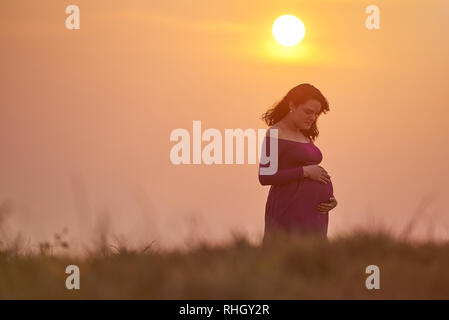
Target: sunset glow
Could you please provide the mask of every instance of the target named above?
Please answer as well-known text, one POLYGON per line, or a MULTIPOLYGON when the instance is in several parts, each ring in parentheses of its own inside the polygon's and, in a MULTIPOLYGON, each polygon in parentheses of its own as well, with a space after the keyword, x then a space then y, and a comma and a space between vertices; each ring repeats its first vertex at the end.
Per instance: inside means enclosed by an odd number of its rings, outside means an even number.
POLYGON ((79 0, 77 11, 67 10, 71 2, 61 4, 57 1, 24 1, 2 0, 0 14, 2 42, 0 112, 0 142, 2 153, 0 169, 0 221, 10 240, 20 233, 35 247, 66 228, 71 253, 84 253, 83 246, 106 221, 111 233, 123 235, 130 244, 146 245, 156 240, 163 249, 182 248, 190 241, 191 218, 196 218, 192 234, 201 234, 211 243, 228 240, 234 227, 246 232, 254 243, 260 243, 264 230, 265 207, 269 188, 259 184, 256 164, 249 163, 249 144, 245 143, 244 163, 237 162, 237 138, 233 146, 233 159, 226 164, 226 129, 240 129, 256 133, 269 127, 260 117, 298 83, 310 83, 320 89, 329 101, 330 112, 319 117, 317 145, 323 153, 322 165, 332 177, 338 203, 330 217, 329 238, 351 231, 360 226, 372 226, 372 221, 388 226, 393 232, 401 232, 426 194, 435 191, 440 195, 430 204, 413 236, 427 238, 426 222, 435 225, 434 238, 446 238, 449 215, 445 214, 445 195, 449 190, 448 150, 447 67, 449 43, 440 39, 447 39, 449 2, 384 1, 376 8, 356 0, 336 1, 261 1, 256 7, 252 2, 232 1, 165 2, 134 0, 123 2, 79 0), (171 148, 182 141, 189 144, 187 162, 174 165, 170 157, 171 148), (170 141, 170 133, 177 130, 186 138, 170 141), (8 207, 11 202, 11 214, 1 216, 8 207), (410 29, 418 20, 419 27, 410 34, 410 29))

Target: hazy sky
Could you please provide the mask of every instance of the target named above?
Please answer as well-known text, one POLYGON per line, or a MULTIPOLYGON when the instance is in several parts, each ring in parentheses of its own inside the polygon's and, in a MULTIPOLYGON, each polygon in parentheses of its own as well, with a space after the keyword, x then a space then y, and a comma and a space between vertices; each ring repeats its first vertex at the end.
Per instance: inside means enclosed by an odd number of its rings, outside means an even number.
POLYGON ((268 128, 259 118, 263 112, 299 83, 308 82, 319 88, 330 102, 330 111, 318 120, 320 134, 315 143, 323 153, 322 165, 331 175, 339 206, 330 212, 329 236, 333 236, 358 226, 372 227, 377 221, 399 232, 409 222, 421 201, 434 191, 435 198, 426 209, 420 212, 421 234, 427 235, 433 221, 435 236, 449 237, 449 218, 445 199, 449 190, 448 109, 449 6, 447 1, 352 0, 264 1, 136 1, 43 1, 1 0, 0 5, 0 202, 10 198, 15 209, 7 221, 10 233, 17 231, 32 242, 48 239, 66 225, 71 240, 88 239, 107 221, 109 230, 135 244, 158 240, 162 246, 180 245, 189 234, 215 240, 225 239, 233 229, 248 232, 256 242, 263 234, 265 203, 269 187, 259 185, 257 164, 231 165, 173 165, 170 161, 170 132, 178 127, 192 131, 192 120, 201 120, 203 129, 210 128, 268 128), (289 50, 276 43, 270 32, 274 19, 283 14, 294 14, 305 23, 306 36, 298 46, 289 50), (365 9, 370 3, 380 6, 380 30, 367 30, 365 9), (80 9, 80 30, 67 30, 65 7, 76 3, 80 9))

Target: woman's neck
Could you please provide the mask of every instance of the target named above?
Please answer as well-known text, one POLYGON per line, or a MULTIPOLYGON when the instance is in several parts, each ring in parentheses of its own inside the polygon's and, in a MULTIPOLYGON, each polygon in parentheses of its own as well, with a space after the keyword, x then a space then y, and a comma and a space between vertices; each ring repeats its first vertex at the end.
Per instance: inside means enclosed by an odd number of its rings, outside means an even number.
POLYGON ((281 129, 283 129, 287 131, 292 133, 293 134, 300 134, 302 135, 301 131, 299 129, 295 124, 290 121, 286 120, 282 120, 277 123, 280 125, 281 129))

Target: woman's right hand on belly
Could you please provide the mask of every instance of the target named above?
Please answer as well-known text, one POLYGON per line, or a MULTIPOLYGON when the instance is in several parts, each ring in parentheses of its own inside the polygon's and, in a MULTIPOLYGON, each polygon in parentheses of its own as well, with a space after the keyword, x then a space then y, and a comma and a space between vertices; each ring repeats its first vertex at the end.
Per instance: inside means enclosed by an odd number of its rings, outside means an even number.
POLYGON ((330 181, 330 177, 326 170, 320 166, 318 165, 309 165, 303 167, 304 175, 304 177, 321 182, 325 184, 329 183, 330 181))

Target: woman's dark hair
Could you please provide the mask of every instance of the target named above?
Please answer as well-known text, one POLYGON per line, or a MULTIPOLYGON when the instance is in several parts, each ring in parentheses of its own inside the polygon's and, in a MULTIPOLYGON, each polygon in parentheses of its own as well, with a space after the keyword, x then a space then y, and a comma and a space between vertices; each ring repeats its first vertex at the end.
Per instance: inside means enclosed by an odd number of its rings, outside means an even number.
MULTIPOLYGON (((282 99, 282 100, 276 103, 260 117, 265 121, 268 126, 272 126, 283 118, 289 111, 289 101, 292 101, 295 106, 304 103, 310 99, 314 99, 320 102, 321 106, 320 114, 322 113, 326 113, 330 110, 329 107, 328 101, 318 89, 309 83, 303 83, 291 89, 282 99)), ((300 131, 314 142, 319 133, 315 120, 309 129, 300 131)))

